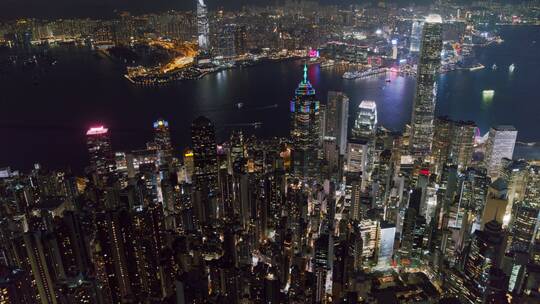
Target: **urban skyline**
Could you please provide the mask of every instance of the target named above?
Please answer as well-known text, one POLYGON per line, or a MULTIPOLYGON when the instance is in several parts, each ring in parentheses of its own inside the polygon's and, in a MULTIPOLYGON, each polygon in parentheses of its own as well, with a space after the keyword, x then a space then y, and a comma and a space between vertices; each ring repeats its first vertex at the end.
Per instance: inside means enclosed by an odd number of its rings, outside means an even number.
MULTIPOLYGON (((181 118, 171 114, 160 101, 149 98, 155 118, 148 124, 127 107, 123 112, 138 128, 112 127, 96 114, 92 125, 74 128, 85 145, 85 167, 81 172, 60 169, 28 158, 31 170, 0 166, 0 304, 229 303, 233 304, 330 303, 438 303, 475 304, 536 303, 540 301, 540 159, 515 157, 519 129, 509 124, 493 124, 484 136, 475 121, 437 115, 440 82, 444 77, 504 73, 506 86, 527 67, 515 64, 486 66, 476 53, 506 44, 499 27, 521 27, 532 22, 539 31, 540 7, 531 1, 529 11, 516 15, 525 6, 484 3, 480 7, 444 2, 434 14, 433 7, 419 6, 416 11, 385 2, 341 8, 305 1, 286 1, 282 4, 240 12, 209 11, 205 0, 194 0, 192 12, 139 15, 122 12, 113 20, 54 20, 22 19, 0 23, 0 75, 33 74, 35 91, 65 57, 55 57, 56 51, 92 53, 92 65, 110 61, 117 68, 114 77, 121 78, 123 87, 153 93, 173 89, 179 96, 195 84, 247 72, 258 66, 292 62, 274 74, 223 87, 207 82, 207 94, 224 94, 225 89, 246 91, 257 82, 264 82, 264 90, 256 90, 253 100, 279 90, 287 97, 266 105, 249 100, 232 100, 224 107, 212 105, 206 113, 176 102, 186 113, 181 118), (378 98, 355 99, 345 90, 324 86, 313 69, 332 69, 342 84, 376 82, 376 92, 388 92, 406 78, 416 81, 409 110, 392 103, 395 111, 410 114, 402 131, 385 127, 385 104, 378 98), (120 150, 115 142, 133 134, 140 143, 146 132, 153 134, 147 143, 120 150), (176 124, 188 125, 189 142, 175 141, 176 124), (223 110, 237 113, 235 121, 209 119, 223 110), (293 75, 289 90, 275 85, 273 79, 293 75), (264 124, 250 118, 258 113, 274 120, 264 124), (289 132, 278 135, 278 124, 289 132), (287 116, 284 122, 277 118, 281 112, 287 116), (256 133, 264 128, 266 137, 256 133)), ((500 87, 482 89, 482 103, 486 108, 497 99, 500 87)), ((75 152, 51 140, 51 151, 67 156, 75 152)), ((89 94, 95 84, 88 81, 77 94, 89 94)), ((28 107, 28 118, 40 109, 28 107)), ((55 96, 41 96, 40 101, 53 100, 55 96)), ((62 115, 77 111, 69 106, 62 115)), ((104 112, 115 105, 102 104, 104 112)), ((112 90, 102 93, 123 96, 112 90)))

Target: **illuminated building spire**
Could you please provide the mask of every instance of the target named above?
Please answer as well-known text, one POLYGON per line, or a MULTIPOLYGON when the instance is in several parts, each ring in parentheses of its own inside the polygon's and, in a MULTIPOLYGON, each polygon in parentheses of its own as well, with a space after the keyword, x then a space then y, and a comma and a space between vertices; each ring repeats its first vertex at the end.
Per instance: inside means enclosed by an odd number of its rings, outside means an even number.
POLYGON ((307 73, 308 69, 307 67, 307 63, 305 63, 304 66, 304 84, 306 84, 308 82, 307 77, 307 73))

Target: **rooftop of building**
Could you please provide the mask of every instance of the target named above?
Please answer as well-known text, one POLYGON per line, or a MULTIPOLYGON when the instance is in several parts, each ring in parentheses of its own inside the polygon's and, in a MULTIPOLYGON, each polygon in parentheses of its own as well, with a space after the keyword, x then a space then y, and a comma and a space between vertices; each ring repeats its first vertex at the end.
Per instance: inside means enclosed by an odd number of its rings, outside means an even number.
POLYGON ((500 126, 495 126, 491 128, 497 131, 517 131, 517 130, 514 126, 510 125, 498 125, 500 126))
POLYGON ((442 23, 442 17, 440 15, 436 14, 430 14, 426 17, 425 22, 430 23, 442 23))

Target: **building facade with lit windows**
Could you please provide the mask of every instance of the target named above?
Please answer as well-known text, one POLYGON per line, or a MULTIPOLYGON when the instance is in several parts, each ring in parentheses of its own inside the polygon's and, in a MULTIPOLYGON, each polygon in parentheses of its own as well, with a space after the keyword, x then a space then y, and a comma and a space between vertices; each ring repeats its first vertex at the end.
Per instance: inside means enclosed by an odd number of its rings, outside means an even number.
POLYGON ((417 71, 417 81, 411 121, 411 128, 410 149, 412 154, 416 156, 427 156, 431 151, 433 136, 433 127, 436 99, 437 77, 441 63, 442 39, 442 18, 438 15, 429 15, 426 19, 423 27, 419 61, 417 71))
POLYGON ((306 64, 304 67, 304 77, 296 89, 294 98, 290 101, 291 125, 291 137, 293 145, 293 149, 294 171, 297 176, 307 178, 314 178, 318 175, 319 167, 319 155, 321 148, 320 134, 321 130, 320 107, 320 103, 316 96, 315 90, 309 81, 307 75, 308 69, 306 64))

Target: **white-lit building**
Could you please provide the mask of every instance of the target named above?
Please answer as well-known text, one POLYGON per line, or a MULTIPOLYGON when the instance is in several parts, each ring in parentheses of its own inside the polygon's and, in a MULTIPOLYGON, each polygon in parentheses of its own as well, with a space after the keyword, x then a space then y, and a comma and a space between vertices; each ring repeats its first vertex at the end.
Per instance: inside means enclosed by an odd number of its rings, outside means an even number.
POLYGON ((499 177, 502 165, 502 159, 505 158, 512 159, 518 131, 514 126, 497 126, 490 129, 486 145, 484 160, 484 166, 486 167, 488 175, 493 178, 499 177))

